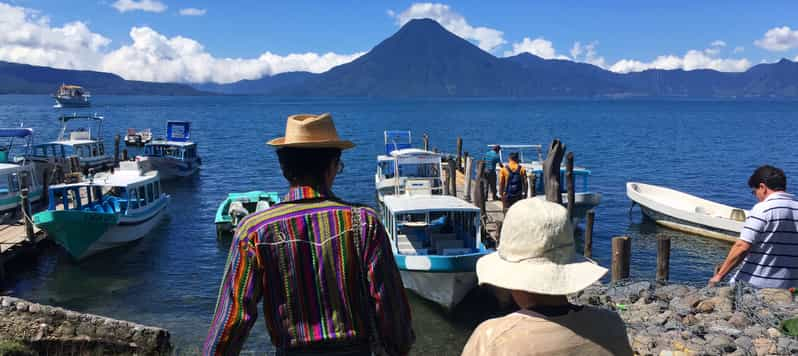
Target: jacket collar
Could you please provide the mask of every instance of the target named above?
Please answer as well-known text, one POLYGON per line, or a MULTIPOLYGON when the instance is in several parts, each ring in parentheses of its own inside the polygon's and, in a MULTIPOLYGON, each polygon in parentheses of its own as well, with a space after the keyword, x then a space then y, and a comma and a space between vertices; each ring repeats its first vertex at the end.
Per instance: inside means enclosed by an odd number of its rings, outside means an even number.
POLYGON ((290 187, 288 192, 285 196, 284 201, 293 201, 307 199, 321 198, 325 198, 334 197, 334 195, 330 192, 317 189, 311 186, 298 186, 290 187))

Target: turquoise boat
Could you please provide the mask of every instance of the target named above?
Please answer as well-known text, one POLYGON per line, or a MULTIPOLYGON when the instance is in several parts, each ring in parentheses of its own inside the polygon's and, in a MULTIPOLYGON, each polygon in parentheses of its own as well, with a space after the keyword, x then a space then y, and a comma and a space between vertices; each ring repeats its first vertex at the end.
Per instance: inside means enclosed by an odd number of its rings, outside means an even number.
POLYGON ((235 193, 229 193, 227 197, 219 206, 216 213, 215 222, 217 233, 217 238, 222 239, 226 237, 231 237, 241 219, 250 214, 267 209, 271 206, 280 202, 280 198, 279 194, 275 192, 255 191, 235 193))
POLYGON ((108 249, 123 245, 141 238, 154 228, 165 213, 170 197, 161 190, 158 171, 142 171, 136 161, 123 161, 114 173, 98 173, 88 180, 78 183, 54 185, 49 188, 49 209, 33 215, 33 222, 59 244, 75 259, 79 260, 108 249))

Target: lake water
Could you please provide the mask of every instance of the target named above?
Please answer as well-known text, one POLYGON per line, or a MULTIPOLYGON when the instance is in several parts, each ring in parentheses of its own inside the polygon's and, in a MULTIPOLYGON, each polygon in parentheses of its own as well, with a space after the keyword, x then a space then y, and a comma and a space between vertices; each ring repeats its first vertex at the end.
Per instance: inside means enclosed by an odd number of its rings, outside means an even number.
MULTIPOLYGON (((217 205, 230 191, 267 190, 286 191, 274 152, 264 142, 282 134, 288 114, 332 112, 340 134, 359 145, 344 154, 347 169, 336 180, 334 191, 344 199, 373 204, 373 177, 375 156, 382 151, 382 132, 387 129, 412 129, 420 145, 421 133, 429 133, 432 147, 453 153, 457 135, 463 138, 465 151, 482 155, 489 143, 547 144, 554 138, 560 138, 575 155, 576 164, 592 169, 591 189, 603 193, 602 205, 597 209, 593 254, 602 265, 609 266, 611 236, 632 236, 632 277, 650 279, 655 275, 656 237, 663 234, 672 235, 671 276, 676 281, 701 282, 710 278, 713 266, 724 259, 729 245, 663 230, 642 219, 638 208, 630 212, 630 204, 625 195, 625 182, 632 180, 662 185, 747 209, 756 202, 745 183, 755 167, 767 163, 782 167, 790 178, 798 175, 795 139, 798 128, 798 102, 735 101, 633 101, 465 99, 461 100, 293 99, 254 97, 121 97, 95 96, 90 111, 105 115, 106 146, 111 150, 113 134, 124 134, 127 127, 152 128, 156 135, 163 135, 165 120, 190 120, 204 166, 196 178, 163 185, 172 198, 167 217, 153 232, 137 243, 75 264, 55 247, 19 271, 3 293, 58 306, 168 328, 178 349, 192 353, 201 343, 209 325, 229 245, 216 241, 213 220, 217 205)), ((417 341, 413 351, 418 354, 458 354, 476 324, 493 313, 477 296, 469 299, 452 314, 446 314, 433 305, 411 295, 417 341)), ((0 127, 24 125, 35 128, 37 143, 56 138, 58 131, 57 110, 48 96, 0 96, 0 127)), ((252 350, 269 350, 264 323, 258 320, 247 347, 252 350)))

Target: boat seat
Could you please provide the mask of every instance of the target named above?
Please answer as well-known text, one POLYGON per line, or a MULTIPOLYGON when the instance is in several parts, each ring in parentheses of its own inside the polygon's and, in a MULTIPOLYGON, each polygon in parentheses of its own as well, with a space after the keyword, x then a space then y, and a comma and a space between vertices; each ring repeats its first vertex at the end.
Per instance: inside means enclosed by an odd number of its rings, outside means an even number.
POLYGON ((240 201, 234 201, 230 203, 230 207, 228 209, 228 214, 232 217, 243 217, 249 214, 249 211, 245 208, 243 203, 240 201))
POLYGON ((425 245, 426 245, 425 240, 413 235, 409 236, 404 234, 399 234, 397 237, 397 249, 400 253, 404 254, 415 255, 423 255, 427 254, 428 250, 425 245))
POLYGON ((255 211, 258 212, 268 209, 270 206, 270 202, 267 200, 259 200, 257 203, 255 211))

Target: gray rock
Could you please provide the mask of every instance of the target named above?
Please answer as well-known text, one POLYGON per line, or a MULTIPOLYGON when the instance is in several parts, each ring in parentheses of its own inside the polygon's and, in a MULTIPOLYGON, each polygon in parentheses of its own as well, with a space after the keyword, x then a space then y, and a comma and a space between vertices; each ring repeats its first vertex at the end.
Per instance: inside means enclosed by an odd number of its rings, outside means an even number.
POLYGON ((689 314, 696 305, 701 301, 701 297, 696 293, 692 294, 688 294, 680 297, 673 298, 670 303, 670 309, 678 314, 683 316, 689 314))
POLYGON ((663 326, 666 330, 672 330, 681 329, 682 325, 676 321, 672 319, 668 320, 663 326))
POLYGON ((729 324, 736 328, 741 329, 743 329, 751 324, 751 323, 743 313, 739 312, 734 312, 728 320, 729 324))
POLYGON ((742 334, 741 330, 729 327, 719 326, 712 326, 708 328, 708 332, 713 333, 722 334, 734 337, 736 337, 742 334))
POLYGON ((763 327, 756 325, 748 327, 744 330, 744 334, 754 339, 761 337, 765 334, 765 330, 763 327))
POLYGON ((753 339, 747 336, 743 335, 735 339, 735 343, 738 347, 738 349, 747 350, 745 351, 750 351, 753 346, 753 339))
POLYGON ((737 347, 733 340, 729 337, 725 335, 711 334, 712 335, 707 335, 706 339, 709 343, 709 347, 716 350, 727 353, 735 351, 737 347))
POLYGON ((662 325, 666 323, 671 317, 674 313, 669 310, 667 310, 659 314, 655 315, 650 318, 649 317, 649 322, 655 325, 662 325))

